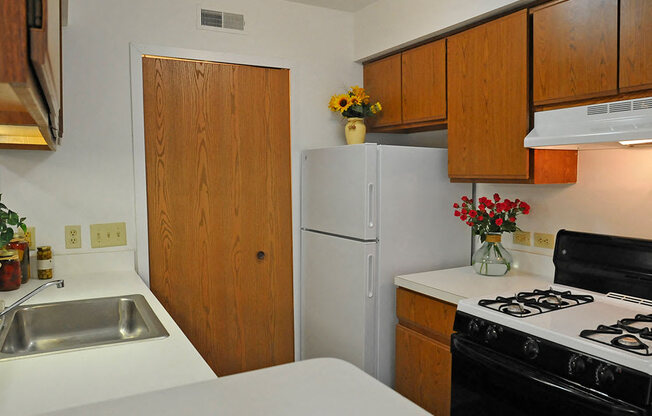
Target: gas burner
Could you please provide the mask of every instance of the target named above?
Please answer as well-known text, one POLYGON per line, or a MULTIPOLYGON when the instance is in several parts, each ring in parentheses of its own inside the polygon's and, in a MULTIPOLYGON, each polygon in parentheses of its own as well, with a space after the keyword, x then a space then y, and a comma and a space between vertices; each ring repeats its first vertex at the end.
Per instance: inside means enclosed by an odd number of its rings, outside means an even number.
POLYGON ((645 341, 652 341, 652 331, 650 327, 652 324, 652 316, 639 314, 634 318, 629 318, 618 320, 616 324, 608 326, 606 325, 599 325, 596 330, 585 330, 581 331, 580 336, 603 344, 608 345, 637 354, 647 356, 652 355, 652 342, 645 341))
MULTIPOLYGON (((520 318, 539 314, 591 302, 593 301, 593 297, 589 295, 582 295, 574 294, 569 291, 558 291, 551 288, 547 290, 536 290, 529 292, 520 292, 511 297, 498 297, 494 299, 483 299, 478 302, 479 305, 511 315, 520 318)), ((650 318, 652 322, 652 316, 650 318)))

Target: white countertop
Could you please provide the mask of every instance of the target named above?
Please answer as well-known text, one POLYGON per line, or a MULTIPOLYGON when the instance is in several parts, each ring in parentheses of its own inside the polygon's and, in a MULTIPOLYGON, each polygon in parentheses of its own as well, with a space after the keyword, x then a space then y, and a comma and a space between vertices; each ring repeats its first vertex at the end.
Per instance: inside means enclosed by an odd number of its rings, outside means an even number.
POLYGON ((67 410, 50 414, 61 416, 86 416, 141 415, 176 416, 182 414, 219 416, 223 415, 306 416, 358 415, 389 416, 402 415, 406 416, 429 415, 424 410, 352 365, 343 361, 334 359, 314 359, 221 378, 217 380, 195 384, 67 410))
MULTIPOLYGON (((204 381, 217 379, 214 374, 158 301, 135 272, 126 270, 95 273, 78 273, 66 274, 58 273, 55 265, 55 279, 65 279, 65 288, 47 288, 25 304, 41 303, 134 294, 142 294, 170 335, 166 338, 131 342, 75 351, 66 351, 45 355, 24 357, 0 362, 0 415, 30 415, 112 399, 204 381)), ((8 305, 44 282, 34 278, 18 290, 10 292, 0 292, 0 298, 8 305)), ((133 252, 121 255, 133 258, 133 252)))
POLYGON ((431 297, 455 304, 461 299, 488 296, 498 294, 512 294, 519 291, 540 288, 545 289, 553 283, 553 276, 539 276, 514 269, 510 270, 505 276, 491 277, 478 275, 471 266, 462 267, 398 276, 394 279, 396 285, 431 297))

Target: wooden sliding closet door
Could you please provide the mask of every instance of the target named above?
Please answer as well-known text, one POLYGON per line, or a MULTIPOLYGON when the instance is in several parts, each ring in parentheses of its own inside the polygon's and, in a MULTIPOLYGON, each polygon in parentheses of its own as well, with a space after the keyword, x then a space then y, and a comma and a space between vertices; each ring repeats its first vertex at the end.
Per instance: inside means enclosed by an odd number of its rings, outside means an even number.
POLYGON ((152 290, 203 357, 219 376, 290 362, 294 360, 292 262, 290 150, 289 70, 143 56, 143 76, 150 267, 150 285, 152 290))

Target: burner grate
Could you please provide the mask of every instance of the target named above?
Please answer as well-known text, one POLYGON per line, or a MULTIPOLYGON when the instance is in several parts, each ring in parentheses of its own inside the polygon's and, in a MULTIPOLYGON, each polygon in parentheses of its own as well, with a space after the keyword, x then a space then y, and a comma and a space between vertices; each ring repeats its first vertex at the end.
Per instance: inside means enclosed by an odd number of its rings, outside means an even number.
POLYGON ((593 296, 574 294, 570 291, 558 291, 551 288, 547 290, 540 290, 536 289, 530 292, 520 292, 511 297, 505 297, 499 296, 494 299, 483 299, 478 302, 479 305, 520 318, 526 317, 588 303, 594 301, 593 296))
POLYGON ((640 355, 647 356, 652 356, 652 343, 647 343, 644 341, 652 341, 652 315, 637 314, 634 318, 627 318, 619 320, 613 325, 600 325, 594 330, 584 330, 580 332, 580 336, 602 344, 611 346, 640 355))

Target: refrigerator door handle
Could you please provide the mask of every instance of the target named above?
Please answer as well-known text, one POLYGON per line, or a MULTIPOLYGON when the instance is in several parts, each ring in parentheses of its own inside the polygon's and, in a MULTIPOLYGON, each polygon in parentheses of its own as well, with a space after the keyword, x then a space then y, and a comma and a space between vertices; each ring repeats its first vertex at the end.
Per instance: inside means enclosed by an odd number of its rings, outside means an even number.
POLYGON ((373 254, 369 254, 367 260, 368 260, 367 269, 367 294, 368 298, 373 298, 374 294, 374 272, 373 263, 374 256, 373 254))
POLYGON ((374 192, 375 188, 373 183, 369 183, 368 186, 368 227, 373 229, 374 225, 375 207, 374 192))

